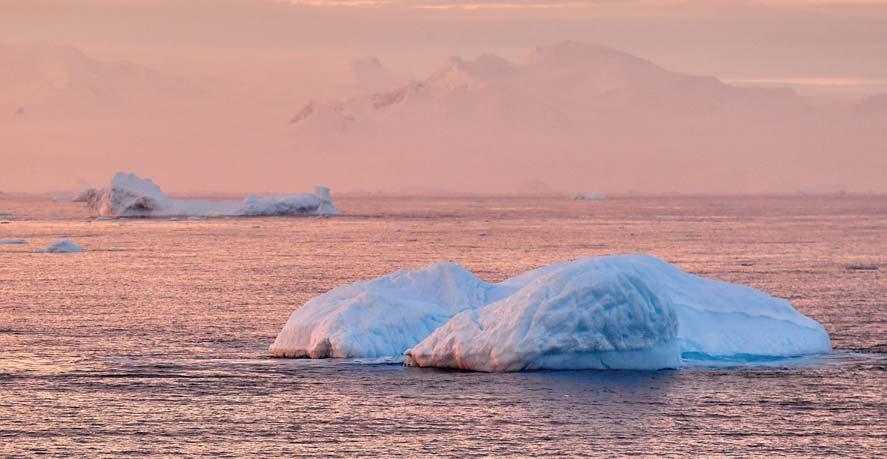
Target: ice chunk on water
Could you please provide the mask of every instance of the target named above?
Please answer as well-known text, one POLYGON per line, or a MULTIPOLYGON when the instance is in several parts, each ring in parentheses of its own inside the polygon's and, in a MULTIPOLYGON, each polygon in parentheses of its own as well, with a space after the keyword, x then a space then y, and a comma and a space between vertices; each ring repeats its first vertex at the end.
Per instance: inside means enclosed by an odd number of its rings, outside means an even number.
POLYGON ((43 249, 38 249, 37 252, 52 253, 77 253, 82 252, 82 248, 77 244, 69 240, 65 239, 60 239, 52 242, 47 248, 43 249))
POLYGON ((294 312, 270 349, 273 355, 295 357, 377 357, 397 355, 406 351, 412 365, 441 366, 488 371, 509 371, 534 368, 668 368, 678 366, 683 358, 698 360, 754 360, 830 352, 830 338, 820 324, 796 311, 788 301, 775 298, 755 289, 691 275, 655 257, 639 255, 588 258, 546 266, 495 284, 485 283, 463 268, 450 264, 434 265, 418 270, 400 272, 371 281, 340 287, 313 299, 294 312))
POLYGON ((0 239, 0 245, 11 244, 27 244, 27 240, 23 239, 0 239))

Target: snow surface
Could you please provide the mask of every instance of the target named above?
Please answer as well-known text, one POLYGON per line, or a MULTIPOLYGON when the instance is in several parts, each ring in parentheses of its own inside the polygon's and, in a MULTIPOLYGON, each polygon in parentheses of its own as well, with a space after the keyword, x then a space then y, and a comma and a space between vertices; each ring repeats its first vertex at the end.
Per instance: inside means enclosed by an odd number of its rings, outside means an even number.
POLYGON ((27 240, 23 239, 0 239, 0 245, 9 244, 27 244, 27 240))
POLYGON ((252 195, 242 201, 222 200, 176 199, 167 197, 154 182, 131 173, 118 172, 113 178, 110 189, 88 189, 80 193, 74 198, 74 202, 85 202, 88 207, 101 216, 112 217, 159 217, 182 216, 198 217, 221 216, 274 216, 297 215, 324 215, 339 214, 331 200, 329 188, 318 186, 313 194, 306 193, 291 195, 259 197, 252 195))
POLYGON ((654 257, 641 255, 588 258, 546 266, 495 284, 487 283, 455 264, 438 264, 415 270, 405 270, 373 280, 339 287, 313 299, 294 312, 270 348, 274 356, 324 358, 375 358, 405 355, 409 365, 447 367, 484 371, 513 371, 529 369, 573 369, 596 368, 640 369, 675 368, 684 360, 744 361, 823 353, 831 351, 828 335, 820 324, 797 312, 788 301, 775 298, 755 289, 692 275, 654 257))
POLYGON ((52 242, 47 248, 43 249, 38 249, 37 252, 50 253, 77 253, 82 252, 82 248, 77 244, 69 240, 65 239, 60 239, 52 242))

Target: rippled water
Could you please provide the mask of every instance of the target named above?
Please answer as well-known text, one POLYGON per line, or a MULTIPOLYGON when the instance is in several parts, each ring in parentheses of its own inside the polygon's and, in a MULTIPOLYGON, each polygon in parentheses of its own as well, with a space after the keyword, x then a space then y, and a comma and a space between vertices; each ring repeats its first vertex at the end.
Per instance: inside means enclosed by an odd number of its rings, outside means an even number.
POLYGON ((887 197, 876 196, 803 197, 627 197, 591 202, 549 198, 338 198, 335 203, 347 216, 328 218, 91 221, 79 206, 40 199, 0 195, 0 210, 15 213, 0 229, 0 238, 27 238, 28 245, 0 245, 0 455, 112 456, 419 455, 708 455, 877 456, 887 454, 887 197), (690 367, 675 372, 538 372, 515 374, 481 374, 340 361, 270 359, 266 349, 295 306, 337 285, 435 261, 456 261, 491 282, 561 259, 626 252, 650 252, 694 273, 750 285, 791 300, 798 309, 825 324, 837 351, 830 356, 790 360, 743 368, 690 367), (83 245, 82 254, 39 254, 32 251, 64 236, 83 245), (847 269, 853 265, 875 265, 881 269, 847 269))

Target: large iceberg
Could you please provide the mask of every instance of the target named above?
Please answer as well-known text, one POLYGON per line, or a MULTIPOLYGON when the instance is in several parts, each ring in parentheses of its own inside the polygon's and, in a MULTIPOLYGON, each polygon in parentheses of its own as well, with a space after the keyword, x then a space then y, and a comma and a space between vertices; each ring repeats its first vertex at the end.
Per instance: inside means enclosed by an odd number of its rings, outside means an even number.
POLYGON ((244 200, 175 199, 167 197, 153 181, 141 178, 134 174, 118 172, 112 179, 111 187, 107 189, 88 189, 78 194, 72 201, 86 203, 91 210, 102 216, 119 217, 207 216, 272 216, 295 215, 330 215, 339 213, 331 201, 329 188, 318 186, 313 194, 305 193, 294 195, 272 196, 264 197, 250 196, 244 200))
POLYGON ((688 360, 725 360, 744 361, 824 353, 831 351, 828 335, 819 323, 797 312, 788 301, 770 296, 756 289, 691 275, 653 256, 626 255, 588 258, 546 266, 495 284, 487 283, 455 264, 439 264, 412 271, 403 271, 371 281, 342 286, 313 299, 294 312, 270 349, 275 356, 372 358, 404 356, 409 365, 457 368, 484 371, 513 371, 533 369, 654 369, 679 367, 688 360))

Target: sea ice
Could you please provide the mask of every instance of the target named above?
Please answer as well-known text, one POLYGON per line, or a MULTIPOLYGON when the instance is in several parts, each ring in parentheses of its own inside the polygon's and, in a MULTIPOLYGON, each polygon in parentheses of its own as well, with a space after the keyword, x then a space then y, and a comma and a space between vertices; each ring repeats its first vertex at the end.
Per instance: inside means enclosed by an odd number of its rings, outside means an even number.
POLYGON ((47 248, 43 249, 38 249, 37 252, 50 253, 77 253, 82 252, 82 248, 77 244, 69 240, 65 239, 60 239, 52 242, 47 248))
POLYGON ((294 195, 260 197, 250 196, 243 201, 227 200, 174 199, 167 197, 157 185, 149 179, 143 179, 134 174, 121 172, 114 175, 110 189, 90 189, 82 191, 72 200, 86 203, 88 207, 101 216, 110 217, 160 217, 181 216, 200 217, 223 216, 273 216, 296 215, 320 215, 339 214, 331 200, 329 188, 317 186, 314 194, 306 193, 294 195))
POLYGON ((585 258, 538 268, 497 284, 485 283, 458 265, 439 264, 416 270, 402 271, 371 281, 342 286, 313 299, 294 312, 270 349, 275 356, 375 358, 405 354, 410 365, 448 367, 484 371, 513 371, 531 369, 579 369, 592 368, 643 369, 676 368, 684 361, 746 361, 830 352, 830 338, 820 324, 797 312, 786 300, 774 298, 756 289, 691 275, 655 257, 640 255, 585 258))

